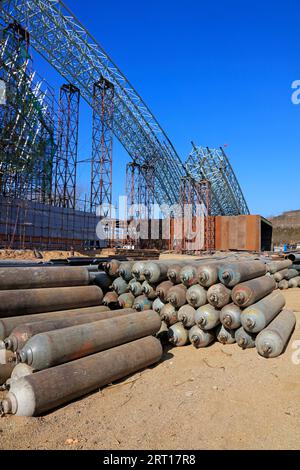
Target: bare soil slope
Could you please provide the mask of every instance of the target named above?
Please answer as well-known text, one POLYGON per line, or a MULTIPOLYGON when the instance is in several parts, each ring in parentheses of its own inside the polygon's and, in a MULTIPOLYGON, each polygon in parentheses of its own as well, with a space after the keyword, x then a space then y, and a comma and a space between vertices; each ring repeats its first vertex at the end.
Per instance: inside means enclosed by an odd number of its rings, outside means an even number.
POLYGON ((300 241, 300 210, 285 212, 281 215, 274 217, 269 218, 273 225, 273 241, 275 245, 283 243, 289 243, 294 244, 300 241))

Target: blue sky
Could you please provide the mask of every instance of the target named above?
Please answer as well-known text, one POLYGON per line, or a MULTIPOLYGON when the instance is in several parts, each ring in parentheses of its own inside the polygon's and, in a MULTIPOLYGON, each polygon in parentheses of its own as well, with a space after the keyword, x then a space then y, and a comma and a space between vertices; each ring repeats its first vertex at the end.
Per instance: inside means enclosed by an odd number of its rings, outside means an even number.
MULTIPOLYGON (((217 0, 210 2, 191 0, 129 0, 125 1, 79 0, 66 0, 67 5, 107 52, 144 99, 173 143, 183 161, 191 149, 191 139, 198 145, 216 147, 227 144, 227 152, 242 187, 251 212, 269 216, 287 210, 300 209, 299 186, 294 175, 299 175, 300 107, 292 104, 291 99, 292 92, 291 85, 294 80, 300 80, 299 27, 300 4, 296 1, 257 1, 217 0)), ((126 163, 130 160, 125 150, 115 141, 114 150, 114 202, 124 192, 126 163)), ((88 158, 90 154, 91 112, 82 102, 80 123, 79 159, 88 158)), ((62 81, 42 60, 36 59, 37 70, 47 77, 49 82, 58 88, 62 81)), ((88 168, 82 167, 80 171, 79 190, 82 196, 88 189, 88 168)))

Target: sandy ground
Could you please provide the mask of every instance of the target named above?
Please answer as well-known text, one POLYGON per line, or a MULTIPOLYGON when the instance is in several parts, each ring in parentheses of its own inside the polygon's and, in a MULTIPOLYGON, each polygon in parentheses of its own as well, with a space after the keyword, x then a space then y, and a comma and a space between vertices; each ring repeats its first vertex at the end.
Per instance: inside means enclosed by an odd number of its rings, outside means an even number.
POLYGON ((0 260, 23 260, 40 262, 43 261, 48 261, 52 259, 65 259, 72 256, 85 256, 80 253, 75 251, 76 252, 66 251, 39 251, 35 253, 33 250, 13 250, 5 249, 0 251, 0 260))
POLYGON ((160 364, 136 374, 122 381, 59 409, 41 418, 24 418, 9 416, 0 419, 0 449, 214 449, 299 449, 300 445, 300 289, 285 291, 288 306, 297 312, 298 324, 287 349, 279 358, 266 360, 258 355, 255 350, 242 351, 237 345, 225 346, 217 343, 206 349, 196 351, 192 346, 167 350, 160 364), (298 351, 293 349, 298 341, 298 351), (293 363, 293 355, 299 364, 293 363))

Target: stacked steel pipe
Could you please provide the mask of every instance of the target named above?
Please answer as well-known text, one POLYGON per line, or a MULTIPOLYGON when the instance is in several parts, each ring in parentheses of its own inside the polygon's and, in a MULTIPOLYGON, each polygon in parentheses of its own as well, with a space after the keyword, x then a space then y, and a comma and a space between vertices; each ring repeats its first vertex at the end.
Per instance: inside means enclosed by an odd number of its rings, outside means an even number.
POLYGON ((0 412, 28 416, 35 416, 146 367, 158 361, 162 354, 161 342, 155 337, 161 326, 161 319, 157 313, 149 309, 138 312, 132 309, 126 298, 116 298, 115 307, 119 306, 119 310, 112 310, 102 305, 103 293, 112 283, 113 279, 105 273, 91 271, 85 268, 64 267, 0 268, 0 384, 7 393, 0 403, 0 412))
POLYGON ((115 277, 113 288, 116 292, 122 288, 124 298, 137 310, 152 308, 161 315, 162 326, 157 336, 162 340, 168 339, 174 346, 183 346, 191 343, 197 348, 206 347, 215 340, 225 344, 237 343, 243 349, 256 347, 259 354, 265 357, 275 357, 282 352, 295 326, 295 318, 294 313, 284 309, 285 299, 277 289, 280 279, 295 279, 290 260, 276 261, 269 259, 231 256, 220 259, 183 260, 167 261, 139 261, 134 263, 109 267, 109 274, 115 277))

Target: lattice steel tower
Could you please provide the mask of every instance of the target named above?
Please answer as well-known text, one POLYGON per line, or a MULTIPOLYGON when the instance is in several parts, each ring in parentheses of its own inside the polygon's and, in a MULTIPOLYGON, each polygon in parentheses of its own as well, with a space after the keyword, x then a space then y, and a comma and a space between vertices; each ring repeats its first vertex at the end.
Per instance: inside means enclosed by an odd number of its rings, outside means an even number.
POLYGON ((249 214, 249 210, 240 186, 232 167, 223 149, 214 149, 198 147, 193 144, 193 149, 186 162, 187 173, 197 181, 205 180, 210 182, 211 188, 211 209, 212 215, 232 215, 249 214))
POLYGON ((112 203, 112 159, 113 137, 114 105, 114 85, 102 76, 99 82, 94 84, 93 103, 93 128, 92 149, 91 172, 91 211, 96 212, 98 207, 102 205, 101 216, 111 218, 111 211, 110 207, 112 203))
MULTIPOLYGON (((81 95, 90 106, 94 106, 95 91, 94 87, 97 77, 103 77, 114 85, 114 121, 113 132, 124 147, 133 160, 138 156, 142 163, 152 166, 154 170, 155 183, 154 188, 156 202, 163 204, 177 204, 179 197, 180 178, 185 175, 184 167, 169 139, 141 97, 103 49, 61 1, 55 0, 0 0, 1 7, 0 14, 8 24, 14 18, 29 31, 31 39, 31 45, 63 76, 65 80, 80 89, 81 95)), ((98 187, 99 181, 94 181, 92 207, 94 211, 100 199, 98 187)), ((103 182, 103 194, 109 194, 109 190, 105 188, 105 182, 103 182)), ((95 166, 99 160, 95 149, 94 158, 95 166)), ((106 173, 103 170, 103 181, 106 173)), ((96 125, 95 134, 98 129, 96 125)), ((106 195, 103 199, 110 197, 106 195)))
POLYGON ((79 110, 80 96, 80 92, 78 88, 70 84, 63 84, 60 89, 59 110, 58 137, 58 146, 57 157, 55 167, 55 175, 54 204, 60 207, 75 208, 76 200, 76 181, 77 163, 78 141, 79 110))

